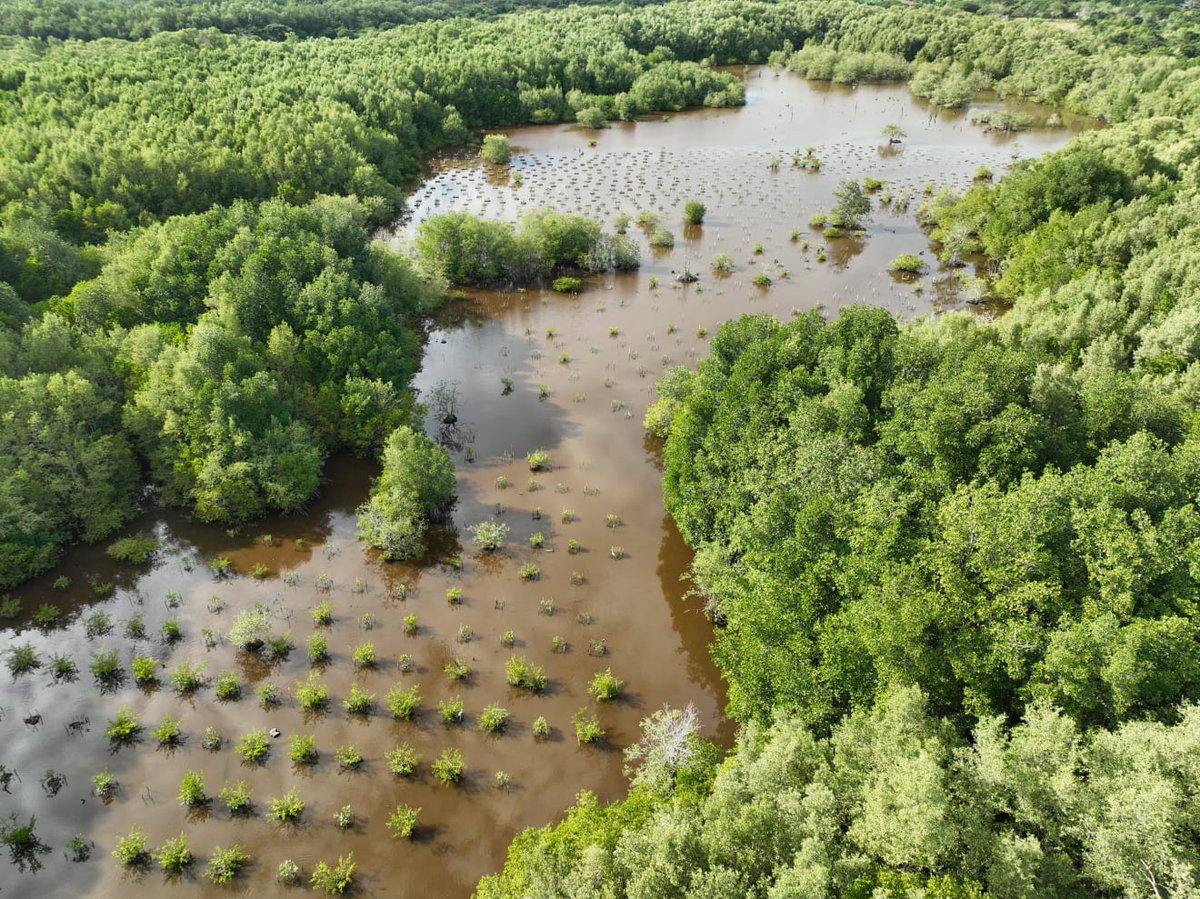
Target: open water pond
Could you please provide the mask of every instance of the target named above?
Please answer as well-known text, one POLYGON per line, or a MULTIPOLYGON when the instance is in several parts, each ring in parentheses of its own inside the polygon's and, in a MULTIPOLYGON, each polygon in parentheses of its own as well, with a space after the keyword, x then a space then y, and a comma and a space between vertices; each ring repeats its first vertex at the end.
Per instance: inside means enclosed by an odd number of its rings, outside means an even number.
POLYGON ((42 662, 31 674, 0 676, 0 764, 13 773, 0 797, 0 813, 34 814, 45 851, 30 866, 0 865, 3 894, 48 897, 208 894, 215 889, 199 875, 213 847, 241 843, 252 862, 225 890, 232 894, 287 895, 276 879, 278 862, 290 857, 308 874, 317 862, 353 852, 361 896, 464 897, 481 874, 496 869, 517 830, 553 819, 584 788, 610 801, 625 792, 621 750, 637 738, 639 720, 663 705, 696 704, 707 736, 729 742, 722 683, 708 656, 709 626, 682 578, 691 557, 661 505, 659 448, 640 425, 657 376, 673 364, 694 365, 720 322, 748 312, 777 314, 869 301, 907 317, 960 303, 954 289, 938 289, 939 272, 903 280, 886 273, 887 261, 905 251, 933 258, 912 216, 926 182, 963 188, 981 165, 1000 173, 1015 160, 1060 146, 1081 123, 1042 128, 1047 111, 1032 110, 1038 125, 1018 135, 985 133, 962 112, 935 112, 899 86, 837 87, 752 68, 744 109, 703 110, 595 131, 566 126, 513 129, 514 162, 501 170, 462 156, 440 159, 414 195, 396 239, 430 213, 460 208, 507 220, 542 204, 611 221, 618 212, 656 211, 677 239, 672 251, 644 249, 640 272, 589 278, 582 293, 476 292, 444 309, 433 324, 417 384, 430 408, 427 430, 452 448, 460 493, 453 518, 422 565, 384 564, 356 543, 354 514, 378 469, 368 463, 332 458, 324 491, 304 516, 264 522, 232 534, 153 508, 129 529, 155 531, 162 547, 147 567, 117 566, 97 546, 78 549, 58 569, 18 590, 26 612, 0 636, 4 649, 30 643, 42 662), (884 179, 866 237, 825 241, 806 221, 829 207, 839 179, 884 179), (154 866, 122 870, 110 856, 118 837, 138 825, 153 849, 184 830, 198 859, 189 874, 169 880, 154 866), (295 650, 272 663, 236 650, 224 637, 237 613, 260 601, 280 631, 290 630, 295 650), (317 668, 331 695, 326 712, 300 709, 292 688, 311 671, 304 644, 316 630, 327 635, 331 658, 317 668), (550 683, 540 695, 508 687, 503 663, 515 652, 544 667, 550 683), (506 548, 486 557, 473 550, 465 528, 495 516, 511 527, 506 548), (141 741, 114 750, 104 735, 107 720, 124 704, 141 716, 141 741), (395 685, 419 685, 422 706, 412 721, 392 720, 382 698, 395 685), (266 763, 248 766, 232 749, 241 734, 277 727, 266 763), (430 762, 447 747, 461 750, 467 770, 461 785, 443 788, 430 773, 430 762), (184 699, 167 682, 171 670, 188 660, 205 663, 209 685, 184 699), (268 802, 292 786, 306 803, 299 824, 279 825, 266 817, 268 802), (116 650, 126 678, 102 690, 88 669, 93 653, 116 650), (583 706, 595 713, 608 736, 596 746, 577 745, 570 717, 583 706), (591 676, 608 667, 626 684, 621 699, 597 704, 585 691, 591 676), (201 771, 211 803, 188 811, 176 800, 182 774, 201 771), (393 839, 384 823, 399 803, 421 809, 413 840, 393 839), (233 816, 215 794, 239 779, 253 792, 253 814, 233 816), (423 759, 412 778, 391 776, 384 755, 405 742, 423 759), (127 672, 136 651, 159 660, 159 685, 140 689, 127 672), (295 766, 285 754, 290 734, 314 735, 318 762, 295 766), (161 749, 148 733, 166 714, 181 718, 182 743, 161 749), (65 624, 38 630, 27 616, 44 601, 63 607, 65 624), (509 725, 495 736, 479 728, 480 714, 492 702, 509 710, 509 725), (376 696, 372 714, 350 715, 342 705, 354 684, 376 696), (78 831, 94 841, 89 862, 71 862, 63 846, 78 831), (688 198, 707 204, 704 226, 684 229, 680 211, 688 198), (465 706, 463 723, 444 725, 437 704, 458 694, 465 706), (91 776, 111 771, 120 786, 107 802, 93 795, 91 776), (218 700, 212 680, 234 671, 242 697, 218 700), (55 679, 49 661, 55 652, 74 658, 77 676, 55 679), (357 769, 342 770, 333 753, 354 745, 365 759, 357 769), (277 684, 282 703, 264 707, 254 690, 265 682, 277 684), (887 146, 879 130, 894 121, 909 134, 903 144, 887 146), (549 469, 531 473, 524 457, 539 447, 550 454, 549 469), (373 642, 377 664, 357 668, 351 651, 373 642), (470 677, 455 683, 442 670, 456 658, 470 665, 470 677), (734 271, 717 277, 708 264, 714 253, 729 253, 734 271), (818 173, 791 165, 809 146, 822 164, 818 173), (326 599, 333 622, 319 628, 308 611, 326 599), (175 615, 182 638, 164 642, 161 624, 175 615), (216 577, 206 563, 222 556, 232 562, 232 573, 216 577), (201 745, 208 726, 225 738, 216 752, 201 745), (680 285, 672 279, 687 267, 701 275, 698 284, 680 285), (333 814, 349 804, 355 823, 339 829, 333 814), (546 739, 532 732, 539 715, 551 725, 546 739), (751 279, 765 270, 774 283, 761 289, 751 279), (93 585, 112 585, 111 595, 98 599, 93 585), (42 783, 49 767, 63 778, 42 783))

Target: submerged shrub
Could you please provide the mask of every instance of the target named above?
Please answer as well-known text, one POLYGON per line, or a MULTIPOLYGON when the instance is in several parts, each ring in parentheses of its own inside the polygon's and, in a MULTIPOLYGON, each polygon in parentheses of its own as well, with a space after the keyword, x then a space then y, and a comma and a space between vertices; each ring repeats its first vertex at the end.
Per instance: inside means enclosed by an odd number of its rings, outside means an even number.
POLYGON ((440 783, 447 786, 461 782, 465 769, 465 761, 460 751, 455 748, 446 748, 433 763, 431 767, 434 775, 440 783))
POLYGON ((511 161, 512 155, 509 138, 502 134, 489 134, 484 136, 480 152, 480 156, 487 162, 499 165, 507 164, 511 161))
POLYGON ((920 274, 924 273, 927 267, 923 260, 920 257, 913 254, 906 253, 895 257, 889 264, 887 269, 891 272, 895 272, 915 274, 920 274))
POLYGON ((668 249, 673 247, 675 242, 674 235, 668 230, 659 226, 653 230, 648 239, 650 246, 657 248, 661 248, 668 249))
POLYGON ((507 684, 535 692, 539 692, 547 686, 547 678, 542 667, 533 664, 523 656, 515 655, 505 662, 505 672, 507 684))

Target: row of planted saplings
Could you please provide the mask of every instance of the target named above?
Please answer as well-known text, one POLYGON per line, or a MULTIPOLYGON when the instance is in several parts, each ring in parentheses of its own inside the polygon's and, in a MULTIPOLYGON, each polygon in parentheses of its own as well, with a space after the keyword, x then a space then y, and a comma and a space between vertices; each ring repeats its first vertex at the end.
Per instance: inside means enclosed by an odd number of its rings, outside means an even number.
MULTIPOLYGON (((166 874, 178 875, 196 862, 184 833, 150 851, 146 834, 137 826, 120 838, 112 856, 123 866, 144 866, 154 861, 166 874)), ((215 847, 203 873, 213 884, 233 880, 250 859, 239 844, 227 848, 215 847)), ((309 879, 313 887, 340 894, 353 883, 353 854, 340 858, 335 866, 320 862, 309 879)), ((542 668, 517 655, 506 663, 506 680, 512 685, 539 693, 548 683, 542 668)), ((267 802, 267 816, 285 825, 300 822, 306 805, 295 786, 267 802)), ((429 765, 434 777, 448 787, 462 781, 466 768, 465 758, 457 748, 447 748, 429 765)), ((247 781, 225 782, 216 795, 233 816, 253 815, 254 803, 247 781)), ((201 773, 190 769, 182 775, 178 795, 179 804, 191 810, 206 807, 212 802, 201 773)), ((240 736, 234 749, 247 763, 262 764, 268 757, 271 745, 266 730, 255 730, 240 736)), ((384 755, 389 772, 398 777, 413 777, 422 763, 414 747, 404 742, 384 755)), ((385 826, 395 838, 411 838, 416 830, 420 809, 400 803, 388 816, 385 826)), ((136 739, 142 726, 134 713, 124 706, 109 723, 105 734, 119 744, 136 739)), ((295 764, 310 765, 319 761, 314 735, 289 734, 287 755, 295 764)), ((395 718, 412 718, 420 703, 416 686, 390 691, 387 703, 395 718)), ((579 743, 592 743, 605 736, 597 718, 582 707, 571 719, 579 743)), ((589 693, 599 702, 619 697, 623 683, 608 670, 598 673, 589 684, 589 693)), ((509 711, 495 704, 486 706, 479 718, 479 728, 492 733, 503 731, 509 721, 509 711)), ((168 714, 150 733, 160 744, 171 745, 182 740, 180 720, 168 714)), ((341 769, 352 770, 363 765, 364 755, 353 745, 339 746, 333 756, 341 769)), ((111 800, 120 788, 114 775, 103 771, 92 779, 97 796, 111 800)), ((318 708, 329 700, 324 685, 316 685, 312 675, 297 686, 318 708)), ((454 697, 439 703, 439 713, 449 724, 463 721, 462 698, 454 697)), ((350 805, 340 807, 333 816, 334 825, 345 830, 355 825, 354 811, 350 805)), ((293 883, 302 876, 299 867, 289 859, 279 865, 279 880, 293 883)), ((225 740, 212 726, 205 729, 202 745, 210 751, 219 751, 225 740)), ((538 716, 532 728, 536 738, 548 737, 551 729, 544 716, 538 716)), ((507 772, 498 771, 493 775, 496 788, 508 788, 511 779, 507 772)))
MULTIPOLYGON (((505 676, 508 684, 536 693, 544 690, 548 682, 542 666, 535 665, 523 656, 514 655, 505 662, 505 676)), ((384 696, 383 703, 393 718, 406 721, 416 716, 421 704, 420 686, 395 684, 384 696)), ((143 728, 141 720, 129 706, 122 706, 107 723, 105 736, 117 746, 133 743, 140 738, 143 728)), ((298 705, 307 711, 320 712, 328 708, 330 700, 328 687, 314 671, 307 678, 295 682, 294 692, 298 705)), ((271 750, 266 730, 258 729, 241 736, 235 750, 249 763, 264 763, 271 750)), ((594 675, 586 691, 597 701, 613 700, 620 696, 624 683, 608 668, 594 675)), ((370 714, 375 708, 376 695, 355 682, 341 703, 348 713, 360 715, 370 714)), ((174 746, 183 740, 181 719, 167 713, 149 733, 160 746, 174 746)), ((508 710, 496 704, 488 704, 479 716, 479 728, 491 733, 503 732, 509 720, 508 710)), ((293 734, 290 738, 289 758, 300 763, 315 763, 318 759, 311 739, 293 734)), ((579 743, 590 743, 604 736, 583 707, 573 718, 579 743)), ((462 697, 457 695, 439 701, 438 713, 447 724, 461 723, 465 718, 462 697)), ((183 663, 172 676, 173 682, 186 682, 188 692, 197 689, 202 682, 202 664, 183 663)), ((446 672, 454 681, 470 677, 471 668, 457 657, 446 665, 446 672)), ((208 750, 219 751, 225 740, 212 726, 205 729, 202 744, 208 750)), ((353 747, 342 747, 336 756, 343 767, 354 768, 362 761, 353 747), (343 750, 356 762, 346 763, 342 757, 343 750)), ((531 726, 535 737, 549 736, 549 726, 544 716, 539 716, 531 726)), ((259 689, 260 696, 270 693, 271 701, 278 702, 274 685, 264 684, 259 689)), ((412 772, 393 771, 399 775, 412 772)))
MULTIPOLYGON (((154 850, 149 847, 146 834, 136 825, 129 833, 118 838, 113 856, 121 865, 131 868, 142 868, 154 863, 169 877, 179 877, 198 864, 185 832, 169 839, 154 850)), ((213 884, 225 884, 235 879, 252 860, 249 854, 238 842, 228 847, 214 846, 201 874, 213 884)), ((342 894, 352 887, 357 866, 351 853, 338 858, 336 863, 318 862, 308 877, 313 889, 330 894, 342 894)), ((400 805, 388 818, 387 827, 396 837, 410 837, 415 827, 416 817, 420 810, 400 805)), ((283 821, 297 820, 303 809, 303 801, 290 790, 289 794, 271 802, 279 804, 278 818, 283 821)), ((278 864, 277 876, 281 883, 298 884, 304 876, 300 866, 290 858, 278 864)), ((353 826, 353 813, 348 806, 338 811, 337 819, 346 821, 345 827, 353 826)))

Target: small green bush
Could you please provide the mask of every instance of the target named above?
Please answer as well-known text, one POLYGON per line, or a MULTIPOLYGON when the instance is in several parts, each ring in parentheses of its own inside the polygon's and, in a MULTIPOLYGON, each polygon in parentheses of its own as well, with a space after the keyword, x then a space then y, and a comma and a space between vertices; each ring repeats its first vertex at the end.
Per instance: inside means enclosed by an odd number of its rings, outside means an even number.
POLYGON ((186 834, 182 833, 176 838, 168 839, 155 853, 155 857, 161 869, 167 872, 176 874, 181 872, 193 863, 193 856, 189 849, 186 834))
POLYGON ((150 560, 159 547, 158 541, 153 535, 145 534, 139 534, 120 539, 115 541, 107 547, 106 554, 111 558, 117 561, 138 565, 144 564, 150 560))
POLYGON ((926 264, 920 257, 914 254, 906 253, 896 257, 888 264, 888 272, 915 274, 923 274, 926 270, 926 264))
POLYGON ((184 773, 181 779, 178 797, 179 804, 187 808, 197 808, 207 803, 207 798, 204 788, 203 776, 199 771, 189 770, 184 773))
POLYGON ((345 893, 353 884, 356 865, 353 859, 353 853, 349 853, 345 856, 338 858, 336 865, 332 866, 323 861, 317 864, 310 878, 310 884, 314 890, 321 890, 330 895, 337 895, 345 893))
POLYGON ((141 828, 135 825, 126 835, 118 837, 116 847, 112 855, 122 866, 133 867, 144 864, 149 858, 146 835, 141 828))
POLYGON ((288 747, 287 754, 289 759, 298 764, 315 764, 319 757, 315 744, 315 735, 303 736, 293 731, 288 738, 288 747))
POLYGON ((151 730, 151 735, 160 746, 172 746, 178 743, 182 732, 180 719, 165 713, 159 724, 151 730))
POLYGON ((598 701, 612 700, 620 696, 623 685, 622 681, 613 675, 610 668, 596 674, 590 681, 587 691, 592 697, 598 701))
POLYGON ((395 776, 406 777, 413 775, 420 761, 418 753, 409 744, 404 743, 386 753, 385 758, 390 772, 395 776))
POLYGON ((310 711, 316 711, 325 708, 328 702, 328 687, 319 677, 316 672, 310 672, 306 680, 295 682, 293 691, 299 705, 304 709, 310 711))
POLYGON ((458 723, 462 721, 464 708, 463 701, 460 696, 455 696, 439 701, 438 708, 439 714, 446 723, 458 723))
POLYGON ((281 796, 271 799, 268 804, 269 816, 280 823, 292 823, 300 820, 305 804, 294 786, 281 796))
POLYGON ((359 684, 355 683, 351 687, 349 694, 343 701, 343 706, 348 713, 358 715, 368 715, 374 706, 375 694, 369 692, 359 684))
POLYGON ((108 721, 104 736, 114 743, 123 744, 131 742, 135 739, 141 728, 138 717, 129 706, 121 706, 114 717, 108 721))
POLYGON ((515 655, 505 662, 506 683, 534 692, 539 692, 546 688, 547 679, 541 666, 533 665, 526 657, 515 655))
POLYGON ((505 728, 510 714, 507 710, 495 704, 488 704, 480 714, 479 725, 482 730, 493 733, 497 733, 505 728))
POLYGON ((248 813, 252 808, 252 795, 247 783, 243 779, 232 783, 227 783, 218 791, 218 798, 226 804, 231 814, 238 815, 248 813))
POLYGON ((241 697, 241 686, 235 673, 231 671, 225 671, 218 675, 214 682, 214 693, 219 700, 226 701, 232 701, 241 697))
POLYGON ((263 763, 269 754, 270 746, 267 733, 262 729, 258 729, 241 736, 235 750, 247 763, 263 763))
POLYGON ((486 162, 498 165, 508 164, 511 160, 512 154, 509 139, 506 135, 498 134, 488 134, 483 139, 480 155, 486 162))
POLYGON ((399 805, 389 816, 386 823, 388 829, 395 838, 410 838, 415 830, 417 820, 421 809, 405 805, 399 805))
POLYGON ((405 688, 396 683, 385 695, 384 703, 392 717, 401 720, 411 719, 420 705, 421 699, 419 686, 415 685, 405 688))
POLYGON ((580 744, 589 744, 595 742, 604 736, 605 732, 601 727, 597 718, 589 713, 586 708, 580 708, 571 718, 577 739, 580 744))
POLYGON ((658 227, 653 230, 648 239, 649 245, 656 248, 661 248, 668 249, 673 247, 675 242, 674 235, 667 228, 658 227))
POLYGON ((464 759, 460 751, 455 748, 446 748, 432 764, 432 771, 439 782, 446 786, 459 783, 463 776, 465 769, 464 759))
POLYGON ((233 880, 249 861, 249 856, 240 845, 236 844, 228 848, 215 847, 204 872, 206 879, 215 884, 223 884, 233 880))

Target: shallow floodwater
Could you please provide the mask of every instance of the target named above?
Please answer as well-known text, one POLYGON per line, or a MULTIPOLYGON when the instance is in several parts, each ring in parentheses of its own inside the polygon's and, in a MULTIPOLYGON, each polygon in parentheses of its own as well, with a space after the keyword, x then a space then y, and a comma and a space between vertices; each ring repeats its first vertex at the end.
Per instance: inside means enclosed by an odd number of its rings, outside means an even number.
POLYGON ((450 447, 459 472, 459 503, 422 564, 383 564, 354 541, 354 513, 377 470, 369 463, 336 457, 327 465, 328 484, 307 514, 227 532, 154 510, 129 529, 157 532, 163 544, 153 564, 139 569, 112 564, 98 547, 79 548, 60 568, 17 591, 28 613, 47 600, 69 611, 65 625, 44 631, 23 626, 0 636, 4 648, 30 642, 44 665, 26 676, 0 675, 0 764, 17 775, 0 795, 0 813, 37 814, 37 834, 49 848, 34 871, 0 864, 0 888, 10 895, 197 895, 214 890, 199 874, 213 846, 244 845, 253 862, 226 890, 234 895, 285 895, 274 876, 280 860, 293 858, 308 875, 315 863, 353 852, 361 896, 465 897, 480 874, 496 869, 517 830, 552 820, 585 788, 610 801, 625 792, 621 750, 637 739, 639 720, 663 705, 696 704, 708 736, 729 743, 722 683, 708 656, 709 627, 682 578, 691 557, 661 505, 659 447, 640 427, 657 376, 671 364, 691 365, 706 353, 705 333, 743 312, 776 313, 870 301, 907 317, 958 304, 955 291, 937 287, 938 271, 907 281, 886 274, 886 262, 903 251, 930 255, 912 216, 925 183, 963 187, 981 164, 996 170, 1065 142, 1069 128, 1039 128, 1017 135, 984 134, 961 113, 934 112, 897 86, 834 88, 759 68, 749 72, 746 108, 698 111, 591 132, 571 126, 512 130, 514 164, 499 170, 469 158, 443 158, 412 198, 406 228, 432 212, 463 208, 508 220, 543 203, 609 220, 618 212, 658 211, 677 239, 673 251, 643 250, 643 268, 635 274, 591 278, 579 297, 546 292, 476 292, 446 308, 433 325, 417 385, 430 407, 428 431, 450 447), (876 195, 911 196, 908 213, 877 206, 866 239, 825 241, 805 222, 828 207, 839 179, 868 176, 888 182, 876 195), (185 830, 198 861, 182 879, 165 879, 155 867, 126 873, 108 855, 134 824, 146 830, 151 848, 185 830), (222 639, 237 612, 262 601, 297 643, 288 660, 270 664, 236 651, 222 639), (327 712, 311 716, 297 707, 290 688, 310 671, 303 644, 315 627, 307 610, 324 598, 332 604, 331 661, 320 670, 333 699, 327 712), (87 668, 91 653, 112 648, 127 668, 136 650, 163 662, 159 688, 99 690, 87 668), (146 732, 136 745, 112 751, 102 731, 121 704, 135 709, 147 730, 168 713, 181 718, 186 740, 175 749, 158 749, 146 732), (181 776, 198 769, 212 797, 226 781, 247 780, 255 798, 255 815, 233 818, 220 801, 189 812, 175 800, 181 776), (184 700, 164 685, 170 669, 184 660, 206 661, 208 676, 234 670, 244 686, 241 700, 218 702, 211 686, 184 700), (521 693, 505 685, 503 662, 515 651, 544 666, 551 685, 541 696, 521 693), (422 711, 413 722, 394 722, 378 704, 394 683, 421 685, 422 711), (231 748, 237 737, 258 727, 280 729, 264 766, 245 766, 231 748), (485 557, 472 549, 465 527, 495 516, 511 527, 505 550, 485 557), (468 771, 463 785, 445 789, 433 780, 428 764, 445 747, 461 748, 468 771), (307 803, 299 825, 279 826, 264 816, 268 801, 294 785, 307 803), (627 684, 621 700, 598 705, 585 693, 590 676, 609 666, 627 684), (599 746, 577 746, 569 718, 582 706, 596 712, 608 736, 599 746), (392 778, 383 755, 402 741, 413 745, 424 759, 415 778, 392 778), (384 825, 400 803, 422 808, 414 840, 393 840, 384 825), (317 765, 296 767, 285 758, 291 732, 316 735, 317 765), (378 697, 374 715, 352 717, 340 704, 355 681, 378 697), (478 729, 479 713, 491 702, 510 709, 510 727, 496 737, 478 729), (47 665, 51 652, 70 654, 80 670, 74 682, 54 682, 47 665), (90 776, 105 769, 117 777, 121 789, 108 804, 92 796, 90 776), (456 694, 465 702, 466 722, 447 727, 437 715, 437 702, 456 694), (95 841, 90 862, 69 862, 63 844, 78 831, 95 841), (709 206, 702 228, 682 228, 682 201, 694 198, 709 206), (360 771, 340 771, 333 751, 351 743, 366 756, 360 771), (98 609, 112 616, 112 632, 87 638, 82 618, 98 609), (379 666, 356 671, 350 651, 367 640, 375 644, 379 666), (283 705, 265 710, 252 693, 263 680, 279 685, 283 705), (819 174, 792 167, 792 154, 811 145, 822 164, 819 174), (465 683, 451 683, 442 668, 458 656, 474 669, 465 683), (158 628, 172 614, 180 619, 184 639, 164 645, 158 628), (524 456, 537 447, 551 453, 550 470, 531 474, 524 456), (877 134, 890 121, 910 135, 901 146, 886 147, 877 134), (719 251, 734 258, 733 274, 715 278, 707 263, 719 251), (65 775, 66 785, 53 797, 39 782, 48 767, 65 775), (211 724, 227 741, 216 753, 201 748, 201 733, 211 724), (357 822, 348 831, 335 828, 333 812, 349 803, 357 822), (235 574, 214 578, 206 561, 230 558, 235 574), (679 286, 671 278, 687 266, 701 275, 699 285, 679 286), (553 727, 549 739, 536 740, 530 727, 539 715, 553 727), (140 614, 148 636, 126 637, 126 624, 140 614), (113 584, 112 597, 98 601, 91 584, 113 584), (418 632, 406 636, 401 619, 416 614, 418 632), (526 563, 541 569, 536 581, 520 578, 526 563), (774 281, 767 289, 750 282, 762 270, 774 281), (494 786, 497 770, 512 779, 506 790, 494 786), (507 629, 516 633, 513 650, 499 642, 507 629), (451 587, 463 591, 460 605, 447 602, 451 587), (402 671, 401 654, 411 655, 416 670, 402 671), (605 656, 592 655, 590 641, 603 641, 605 656))

